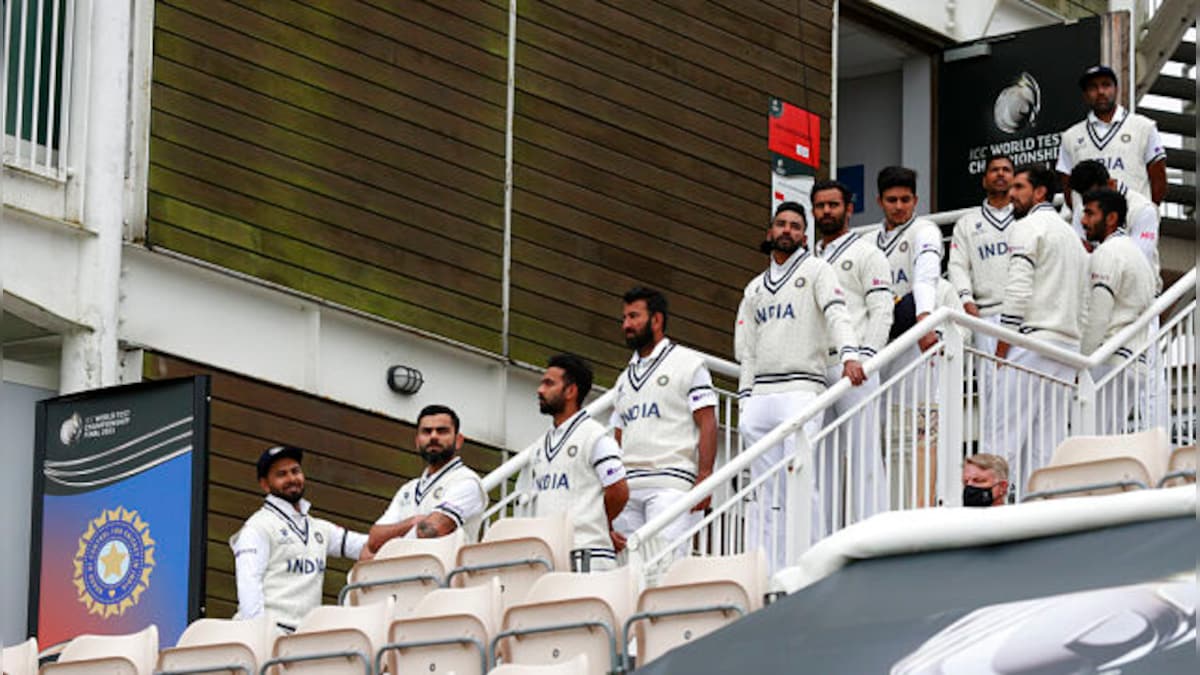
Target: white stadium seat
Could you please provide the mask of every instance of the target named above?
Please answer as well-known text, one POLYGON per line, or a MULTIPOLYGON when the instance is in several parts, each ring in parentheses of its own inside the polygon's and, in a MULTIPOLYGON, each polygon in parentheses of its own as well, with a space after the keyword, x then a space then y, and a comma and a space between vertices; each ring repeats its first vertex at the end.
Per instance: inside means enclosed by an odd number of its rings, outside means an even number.
POLYGON ((38 648, 36 638, 31 638, 25 642, 9 647, 4 648, 0 654, 0 662, 4 675, 36 675, 38 671, 38 648))
POLYGON ((454 567, 458 549, 466 539, 460 527, 448 536, 430 539, 391 539, 382 546, 374 559, 355 563, 347 577, 347 584, 339 595, 339 604, 360 605, 381 601, 391 596, 396 599, 397 611, 401 616, 410 612, 424 595, 444 584, 450 570, 454 567))
POLYGON ((502 608, 499 581, 494 578, 491 583, 462 589, 442 589, 433 591, 422 599, 411 616, 396 619, 388 629, 388 647, 384 648, 383 658, 377 660, 377 665, 386 663, 388 674, 395 675, 403 673, 420 674, 453 672, 457 675, 485 674, 488 667, 487 652, 491 637, 499 630, 502 608))
POLYGON ((1166 471, 1170 444, 1164 429, 1156 428, 1139 433, 1107 436, 1074 436, 1063 441, 1056 449, 1049 465, 1032 473, 1024 500, 1106 494, 1156 486, 1166 471))
POLYGON ((256 675, 261 664, 269 658, 276 631, 264 613, 251 620, 198 619, 187 627, 174 648, 163 649, 158 656, 157 671, 182 674, 198 670, 208 673, 235 675, 242 673, 256 675), (225 670, 212 670, 226 665, 225 670))
POLYGON ((505 609, 502 633, 493 639, 493 658, 504 662, 537 665, 563 664, 579 654, 587 654, 590 673, 602 674, 622 668, 619 641, 624 622, 632 613, 640 574, 626 566, 612 571, 585 574, 558 572, 546 574, 536 581, 524 601, 505 609))
POLYGON ((760 548, 743 554, 721 557, 686 557, 676 560, 666 572, 658 586, 645 589, 638 600, 637 612, 627 623, 625 643, 631 635, 636 637, 639 664, 643 664, 682 644, 695 640, 762 607, 767 581, 766 560, 760 548))
POLYGON ((499 579, 505 607, 521 601, 538 578, 551 571, 565 571, 570 569, 569 553, 573 536, 573 526, 565 512, 554 516, 541 518, 505 518, 494 523, 486 532, 481 542, 462 546, 459 550, 456 568, 451 572, 450 587, 464 587, 489 583, 492 578, 499 579))
POLYGON ((498 666, 489 671, 489 675, 587 675, 590 671, 587 654, 581 654, 564 663, 553 665, 538 665, 506 664, 498 666))
POLYGON ((80 635, 70 641, 62 651, 57 662, 42 667, 41 673, 55 675, 152 675, 156 663, 158 652, 158 632, 156 626, 152 625, 139 632, 125 635, 80 635))
POLYGON ((1160 481, 1160 486, 1170 487, 1197 482, 1197 452, 1196 445, 1176 448, 1172 453, 1167 468, 1167 472, 1160 481))
POLYGON ((272 658, 263 671, 266 675, 354 675, 372 672, 373 656, 385 643, 386 629, 394 614, 394 601, 389 598, 381 602, 357 607, 319 606, 310 611, 301 621, 296 632, 276 639, 272 658))

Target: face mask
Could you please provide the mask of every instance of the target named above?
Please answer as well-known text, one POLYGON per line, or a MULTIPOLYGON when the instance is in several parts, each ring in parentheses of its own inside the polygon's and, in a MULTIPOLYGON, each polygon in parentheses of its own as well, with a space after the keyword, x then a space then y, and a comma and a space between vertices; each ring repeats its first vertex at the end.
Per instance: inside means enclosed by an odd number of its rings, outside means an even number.
POLYGON ((962 504, 967 507, 986 507, 991 506, 994 500, 991 487, 987 488, 966 485, 963 489, 962 504))
POLYGON ((454 456, 454 449, 447 449, 439 452, 433 452, 425 450, 420 450, 419 453, 422 458, 430 465, 440 464, 448 461, 454 456))

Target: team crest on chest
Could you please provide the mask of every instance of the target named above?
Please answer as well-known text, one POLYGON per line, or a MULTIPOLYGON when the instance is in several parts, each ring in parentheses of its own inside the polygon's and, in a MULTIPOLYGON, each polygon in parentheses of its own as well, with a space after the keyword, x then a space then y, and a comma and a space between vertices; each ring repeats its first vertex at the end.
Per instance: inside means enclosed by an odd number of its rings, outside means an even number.
POLYGON ((569 457, 575 457, 578 452, 578 445, 572 445, 567 448, 567 453, 569 457))
POLYGON ((435 499, 439 499, 443 496, 444 492, 444 487, 439 487, 434 491, 433 495, 435 499))
POLYGON ((841 265, 842 270, 850 271, 853 266, 852 261, 846 259, 841 265))
POLYGON ((322 544, 324 543, 324 539, 323 535, 319 532, 315 532, 317 533, 314 533, 314 537, 317 544, 322 544))
POLYGON ((1131 140, 1131 135, 1127 133, 1124 133, 1120 138, 1121 142, 1125 143, 1129 143, 1131 140))
POLYGON ((899 244, 899 251, 904 252, 908 250, 909 246, 907 241, 904 241, 899 244))
POLYGON ((801 277, 796 280, 794 284, 796 288, 802 288, 805 286, 806 282, 805 278, 801 277))
POLYGON ((669 377, 664 374, 657 378, 656 382, 660 386, 666 386, 669 381, 669 377))

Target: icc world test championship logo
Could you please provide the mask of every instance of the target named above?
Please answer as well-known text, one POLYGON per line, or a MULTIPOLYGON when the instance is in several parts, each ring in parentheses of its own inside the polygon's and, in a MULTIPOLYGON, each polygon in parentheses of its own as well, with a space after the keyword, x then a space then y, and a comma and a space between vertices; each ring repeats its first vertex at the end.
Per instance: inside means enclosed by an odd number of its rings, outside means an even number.
POLYGON ((79 593, 79 600, 87 606, 89 614, 97 614, 104 618, 121 614, 138 603, 143 592, 147 590, 154 565, 154 540, 150 537, 149 524, 142 520, 137 512, 118 507, 113 510, 103 510, 100 515, 89 522, 87 530, 80 539, 74 562, 73 581, 79 593))

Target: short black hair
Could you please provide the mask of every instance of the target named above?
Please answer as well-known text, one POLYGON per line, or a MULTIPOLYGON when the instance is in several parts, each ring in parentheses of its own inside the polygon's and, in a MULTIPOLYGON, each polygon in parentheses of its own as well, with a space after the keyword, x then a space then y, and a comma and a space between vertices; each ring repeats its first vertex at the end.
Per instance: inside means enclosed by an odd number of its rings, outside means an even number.
POLYGON ((1086 192, 1083 196, 1083 204, 1096 202, 1102 213, 1106 218, 1109 213, 1117 213, 1117 227, 1124 227, 1126 220, 1128 207, 1125 197, 1117 191, 1105 187, 1086 192))
POLYGON ((1107 187, 1110 175, 1104 164, 1097 160, 1084 160, 1076 164, 1069 176, 1068 185, 1072 191, 1081 194, 1103 187, 1107 187))
POLYGON ((1042 163, 1029 163, 1017 167, 1014 172, 1014 176, 1024 173, 1028 175, 1030 183, 1035 188, 1042 187, 1046 189, 1046 193, 1045 202, 1052 202, 1053 198, 1056 193, 1059 180, 1055 172, 1042 163))
POLYGON ((898 187, 907 187, 916 195, 917 175, 914 170, 900 166, 887 166, 878 173, 877 180, 877 190, 880 195, 885 191, 891 188, 898 187))
POLYGON ((424 407, 420 412, 417 419, 418 427, 422 418, 433 415, 446 414, 451 418, 453 424, 454 432, 457 434, 460 428, 460 419, 456 412, 451 408, 445 405, 439 404, 432 404, 424 407))
POLYGON ((639 300, 645 301, 648 311, 651 316, 655 313, 660 313, 663 318, 663 328, 665 332, 668 318, 668 302, 666 297, 659 291, 655 289, 639 286, 635 286, 627 291, 623 296, 623 303, 630 304, 639 300))
POLYGON ((807 222, 806 208, 801 203, 793 201, 784 201, 777 206, 773 215, 777 216, 784 211, 792 211, 797 213, 807 222))
POLYGON ((547 363, 547 367, 557 367, 564 371, 564 383, 576 385, 578 393, 576 403, 582 406, 592 386, 593 374, 591 367, 585 360, 575 354, 567 353, 562 353, 552 356, 547 363))
POLYGON ((819 191, 835 189, 841 193, 843 204, 848 204, 852 203, 854 195, 848 186, 841 182, 836 180, 823 180, 815 182, 810 193, 814 197, 819 191))
POLYGON ((1001 152, 993 152, 989 150, 987 154, 984 166, 985 170, 990 167, 991 163, 998 160, 1002 160, 1006 161, 1015 169, 1015 163, 1009 154, 1001 152))

